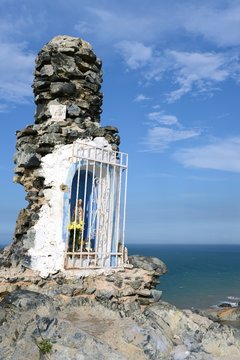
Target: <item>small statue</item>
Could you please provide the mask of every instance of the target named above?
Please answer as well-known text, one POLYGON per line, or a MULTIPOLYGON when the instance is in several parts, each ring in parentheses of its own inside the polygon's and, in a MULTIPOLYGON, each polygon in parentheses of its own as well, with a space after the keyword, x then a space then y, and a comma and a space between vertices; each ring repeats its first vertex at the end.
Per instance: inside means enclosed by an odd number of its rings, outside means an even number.
POLYGON ((82 206, 83 201, 81 200, 83 199, 78 199, 74 207, 74 208, 71 221, 74 222, 76 222, 76 224, 80 224, 84 219, 84 214, 82 206))
POLYGON ((82 238, 84 227, 84 214, 82 206, 82 199, 78 199, 74 207, 74 208, 71 219, 71 224, 67 227, 70 231, 69 251, 73 251, 71 252, 78 251, 80 247, 81 249, 81 243, 84 244, 84 242, 82 238), (73 249, 74 235, 75 233, 75 245, 73 249))

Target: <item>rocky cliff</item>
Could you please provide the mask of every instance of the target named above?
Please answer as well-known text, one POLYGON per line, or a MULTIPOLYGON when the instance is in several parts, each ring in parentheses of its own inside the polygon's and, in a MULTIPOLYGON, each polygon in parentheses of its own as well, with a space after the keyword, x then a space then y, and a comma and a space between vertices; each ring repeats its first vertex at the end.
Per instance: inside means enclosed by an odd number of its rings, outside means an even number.
POLYGON ((65 274, 59 273, 51 276, 47 279, 43 279, 31 270, 26 270, 21 274, 14 272, 13 268, 0 270, 0 293, 1 297, 0 306, 0 360, 23 360, 27 359, 36 360, 50 359, 65 360, 98 360, 102 359, 117 360, 156 360, 240 360, 240 345, 239 334, 233 328, 221 325, 206 317, 188 310, 182 311, 167 303, 161 301, 161 292, 155 289, 159 277, 166 272, 166 266, 158 259, 135 256, 129 258, 130 262, 128 270, 120 271, 88 276, 74 276, 66 278, 65 274))

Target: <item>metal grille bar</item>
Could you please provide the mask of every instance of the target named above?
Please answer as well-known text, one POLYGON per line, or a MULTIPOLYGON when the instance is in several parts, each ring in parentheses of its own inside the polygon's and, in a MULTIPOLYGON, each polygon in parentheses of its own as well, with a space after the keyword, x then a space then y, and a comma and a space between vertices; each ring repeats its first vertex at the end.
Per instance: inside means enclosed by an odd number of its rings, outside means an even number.
POLYGON ((124 241, 125 233, 126 211, 127 178, 128 162, 128 155, 125 153, 117 152, 107 148, 96 147, 80 141, 75 141, 69 164, 75 166, 76 170, 71 182, 69 197, 68 223, 65 258, 65 269, 72 269, 100 268, 113 267, 122 267, 125 261, 124 241), (83 214, 81 219, 79 214, 83 214))

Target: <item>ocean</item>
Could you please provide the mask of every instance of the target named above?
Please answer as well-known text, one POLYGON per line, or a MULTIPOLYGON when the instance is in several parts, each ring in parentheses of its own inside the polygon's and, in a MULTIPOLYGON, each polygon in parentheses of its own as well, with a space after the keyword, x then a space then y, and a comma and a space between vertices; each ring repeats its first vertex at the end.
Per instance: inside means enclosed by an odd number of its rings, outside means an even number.
POLYGON ((151 244, 147 245, 128 244, 129 255, 135 254, 149 256, 155 256, 164 261, 168 269, 168 273, 160 277, 160 283, 157 288, 163 291, 162 300, 166 301, 173 304, 182 309, 187 308, 192 308, 205 309, 209 307, 214 307, 225 301, 235 303, 240 301, 240 245, 159 245, 151 244))

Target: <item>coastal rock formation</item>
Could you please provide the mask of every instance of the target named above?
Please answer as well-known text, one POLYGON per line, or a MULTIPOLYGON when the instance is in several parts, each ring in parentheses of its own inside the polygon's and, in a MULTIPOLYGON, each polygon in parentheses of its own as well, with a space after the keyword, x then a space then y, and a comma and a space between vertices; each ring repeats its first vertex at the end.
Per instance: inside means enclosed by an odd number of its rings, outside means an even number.
POLYGON ((217 321, 221 323, 229 323, 236 324, 239 328, 240 320, 240 307, 239 305, 235 307, 217 307, 199 311, 203 316, 206 316, 215 321, 217 321))
POLYGON ((130 265, 122 271, 112 271, 108 273, 68 278, 64 273, 55 274, 45 280, 31 270, 26 270, 21 274, 14 272, 14 268, 4 269, 0 272, 0 337, 1 341, 0 354, 0 359, 9 360, 24 360, 28 358, 32 360, 48 359, 65 360, 97 360, 101 359, 118 360, 232 360, 240 360, 240 345, 239 334, 233 328, 221 325, 206 317, 188 310, 181 311, 174 306, 161 301, 161 291, 155 289, 158 278, 166 272, 166 266, 157 258, 137 256, 129 257, 130 265))
POLYGON ((67 36, 57 36, 42 48, 37 57, 33 87, 36 106, 35 121, 34 125, 29 125, 21 131, 17 131, 16 153, 14 159, 16 165, 14 181, 24 186, 28 206, 20 212, 17 220, 13 243, 4 253, 0 260, 0 264, 7 266, 15 265, 34 266, 34 262, 39 257, 47 273, 57 271, 63 267, 62 253, 65 245, 61 237, 61 224, 59 223, 45 225, 45 232, 52 227, 52 234, 41 234, 41 240, 36 240, 36 234, 39 234, 39 226, 35 226, 44 212, 49 219, 55 219, 60 208, 55 208, 55 203, 62 201, 63 193, 67 188, 64 181, 60 185, 53 184, 52 178, 46 180, 46 173, 53 171, 58 174, 61 180, 61 170, 66 164, 66 159, 71 155, 72 145, 76 139, 88 141, 94 146, 100 145, 117 151, 120 140, 117 127, 109 126, 101 127, 99 123, 103 96, 100 90, 102 79, 101 61, 95 55, 90 44, 79 38, 67 36), (52 259, 49 270, 46 263, 52 259), (58 232, 54 243, 54 231, 58 232), (56 157, 50 157, 52 153, 56 153, 56 157), (58 166, 58 170, 54 169, 54 165, 58 166), (56 158, 60 163, 56 165, 56 158), (49 237, 53 241, 50 245, 49 237))
POLYGON ((154 257, 145 258, 138 256, 129 257, 130 262, 138 262, 138 267, 130 265, 121 271, 110 270, 103 272, 92 272, 91 275, 82 271, 79 273, 73 272, 67 273, 58 273, 49 277, 44 279, 35 272, 30 269, 26 270, 21 274, 13 268, 2 268, 0 271, 0 294, 10 293, 20 288, 24 290, 40 292, 51 297, 57 296, 80 297, 84 299, 99 302, 106 305, 112 309, 116 309, 120 310, 129 308, 129 314, 136 304, 144 306, 158 302, 161 296, 161 291, 156 290, 156 285, 160 276, 167 272, 166 264, 154 257), (147 261, 149 269, 143 269, 147 261), (143 267, 139 267, 142 261, 143 267))
POLYGON ((219 325, 204 317, 194 314, 190 311, 180 311, 173 306, 161 301, 154 305, 145 307, 144 312, 137 303, 130 314, 126 305, 123 306, 121 311, 108 308, 106 303, 96 302, 80 296, 56 296, 52 297, 28 290, 17 290, 6 295, 0 303, 0 335, 1 339, 0 358, 6 360, 24 360, 28 358, 32 360, 46 359, 67 360, 96 360, 100 359, 119 360, 207 360, 240 360, 240 342, 235 333, 230 327, 219 325))

